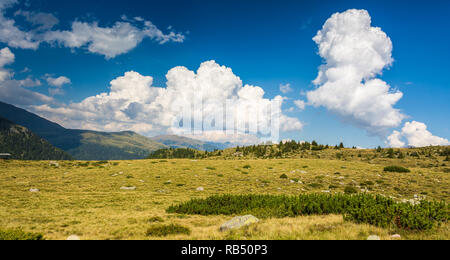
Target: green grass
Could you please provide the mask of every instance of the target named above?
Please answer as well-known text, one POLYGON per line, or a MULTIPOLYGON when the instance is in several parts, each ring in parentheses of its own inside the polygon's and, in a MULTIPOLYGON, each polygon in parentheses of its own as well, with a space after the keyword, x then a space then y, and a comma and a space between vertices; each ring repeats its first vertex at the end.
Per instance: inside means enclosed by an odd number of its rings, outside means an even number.
POLYGON ((330 188, 330 195, 343 194, 346 187, 351 186, 359 193, 363 190, 372 195, 382 195, 398 202, 420 199, 450 202, 450 175, 443 170, 450 166, 442 166, 446 156, 425 157, 417 148, 420 158, 407 155, 405 159, 382 158, 379 152, 377 159, 366 160, 376 154, 370 150, 341 150, 345 155, 343 160, 328 159, 328 154, 334 156, 335 150, 317 151, 321 158, 259 159, 246 159, 164 160, 109 161, 103 168, 97 167, 89 168, 92 162, 68 161, 59 161, 59 167, 50 167, 47 161, 30 161, 0 160, 0 227, 7 229, 21 229, 42 234, 49 240, 65 240, 69 235, 76 234, 82 239, 118 240, 131 239, 161 239, 154 236, 147 237, 146 232, 153 224, 149 222, 149 217, 158 216, 165 220, 164 225, 177 224, 191 229, 191 235, 170 235, 171 239, 367 239, 363 235, 377 234, 383 239, 389 239, 391 234, 400 233, 404 239, 450 239, 450 225, 445 223, 428 231, 411 231, 394 228, 380 228, 374 225, 345 221, 342 214, 301 216, 282 218, 265 219, 250 229, 237 231, 232 235, 218 231, 220 226, 233 217, 225 215, 182 215, 165 212, 168 207, 194 199, 203 199, 213 195, 231 194, 235 195, 250 194, 285 195, 294 196, 319 193, 330 188), (385 166, 398 165, 412 170, 407 174, 383 171, 385 166), (242 174, 244 164, 251 166, 250 174, 242 174), (135 186, 135 191, 119 190, 124 186, 135 186), (333 226, 331 231, 316 227, 316 225, 333 226), (362 157, 351 157, 350 153, 361 153, 362 157), (39 193, 30 193, 31 188, 40 189, 39 193), (289 179, 280 179, 281 174, 286 174, 289 179), (204 191, 197 191, 197 187, 204 187, 204 191), (173 185, 164 185, 170 179, 173 185), (302 181, 290 183, 297 178, 302 181), (216 169, 204 171, 208 167, 216 169), (322 185, 312 187, 313 183, 322 185))
POLYGON ((384 171, 387 172, 392 172, 405 173, 409 173, 410 171, 410 170, 404 167, 398 166, 388 166, 384 168, 384 171))
POLYGON ((355 187, 351 186, 346 186, 344 189, 344 193, 347 194, 354 194, 358 193, 358 191, 355 187))
POLYGON ((152 217, 147 221, 151 223, 158 222, 164 222, 164 219, 160 217, 152 217))
POLYGON ((352 195, 348 195, 338 194, 334 195, 316 194, 309 194, 307 195, 292 196, 276 195, 228 195, 212 196, 206 199, 193 199, 184 203, 172 206, 167 209, 168 213, 207 215, 243 215, 252 214, 261 218, 279 218, 312 215, 343 214, 345 219, 358 223, 365 223, 383 227, 389 227, 394 224, 396 228, 412 230, 429 230, 443 222, 447 222, 449 218, 449 213, 450 207, 443 202, 440 203, 423 201, 415 206, 408 203, 397 203, 392 199, 380 196, 375 196, 366 194, 352 195))
POLYGON ((156 225, 151 227, 147 230, 146 235, 149 236, 164 237, 170 235, 190 235, 192 231, 188 228, 180 225, 171 224, 169 225, 156 225))
POLYGON ((0 240, 44 240, 44 236, 43 235, 38 233, 24 232, 23 230, 19 229, 13 229, 1 230, 0 228, 0 240))

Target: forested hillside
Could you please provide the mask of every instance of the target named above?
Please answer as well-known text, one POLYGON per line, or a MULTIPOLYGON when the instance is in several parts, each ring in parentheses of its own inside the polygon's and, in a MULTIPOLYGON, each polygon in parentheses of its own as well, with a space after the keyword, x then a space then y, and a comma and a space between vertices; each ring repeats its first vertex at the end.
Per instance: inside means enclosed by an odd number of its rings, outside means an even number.
POLYGON ((38 116, 23 109, 1 102, 0 103, 0 116, 5 118, 16 124, 24 126, 54 146, 70 154, 74 159, 83 160, 113 160, 136 159, 142 159, 146 157, 153 151, 168 147, 163 144, 157 142, 133 132, 123 132, 111 133, 83 130, 67 129, 55 123, 38 116))
POLYGON ((15 124, 8 120, 0 118, 0 153, 7 153, 11 154, 11 159, 32 160, 68 160, 72 159, 70 155, 55 147, 26 128, 15 124))

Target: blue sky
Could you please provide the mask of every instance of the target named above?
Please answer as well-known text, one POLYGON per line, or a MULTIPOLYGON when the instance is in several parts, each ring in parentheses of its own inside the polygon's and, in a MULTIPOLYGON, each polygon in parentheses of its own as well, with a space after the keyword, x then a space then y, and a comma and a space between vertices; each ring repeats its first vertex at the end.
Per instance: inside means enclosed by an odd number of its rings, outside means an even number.
MULTIPOLYGON (((77 103, 90 96, 109 91, 110 81, 124 75, 127 71, 135 71, 142 75, 154 77, 153 86, 165 87, 167 71, 177 66, 184 66, 193 71, 197 70, 202 62, 214 60, 219 64, 230 68, 244 83, 261 87, 265 93, 264 97, 272 99, 281 94, 288 98, 283 105, 284 110, 294 107, 293 100, 306 100, 305 93, 316 88, 312 82, 318 76, 318 67, 324 62, 324 58, 318 55, 318 46, 312 39, 332 14, 350 9, 363 9, 368 11, 372 20, 372 26, 381 28, 392 41, 394 62, 378 77, 390 85, 391 90, 400 90, 404 95, 394 106, 407 116, 397 127, 391 127, 389 131, 402 129, 403 123, 412 120, 424 123, 435 137, 450 138, 448 119, 449 112, 450 80, 447 74, 450 70, 450 39, 448 14, 450 10, 450 3, 446 1, 189 1, 68 1, 35 0, 17 2, 4 10, 4 18, 13 19, 22 32, 35 29, 19 15, 13 15, 19 10, 49 13, 58 18, 59 22, 52 30, 70 30, 74 21, 90 23, 97 22, 99 27, 112 27, 116 22, 137 17, 150 21, 166 35, 171 31, 184 36, 183 42, 171 41, 160 45, 157 39, 146 38, 129 51, 111 58, 88 50, 86 45, 78 48, 66 48, 62 42, 42 42, 37 49, 27 49, 12 46, 0 38, 0 49, 8 47, 15 56, 15 61, 6 67, 13 71, 16 80, 31 78, 41 80, 41 85, 27 89, 49 96, 47 78, 62 76, 69 78, 71 83, 61 86, 64 94, 51 97, 61 104, 77 103), (280 92, 280 84, 290 84, 292 91, 284 94, 280 92), (26 67, 29 71, 23 72, 26 67)), ((291 112, 285 111, 285 115, 301 120, 303 129, 283 132, 282 137, 300 140, 316 140, 322 143, 335 144, 343 141, 346 145, 366 147, 385 146, 387 134, 375 134, 343 118, 324 106, 308 106, 303 110, 296 108, 291 112)), ((86 128, 82 121, 66 122, 69 127, 86 128)), ((40 110, 41 114, 53 119, 59 118, 60 122, 72 118, 53 116, 40 110)), ((17 104, 32 109, 33 105, 42 105, 37 100, 35 104, 17 104)), ((12 99, 2 98, 4 102, 17 103, 12 99)))

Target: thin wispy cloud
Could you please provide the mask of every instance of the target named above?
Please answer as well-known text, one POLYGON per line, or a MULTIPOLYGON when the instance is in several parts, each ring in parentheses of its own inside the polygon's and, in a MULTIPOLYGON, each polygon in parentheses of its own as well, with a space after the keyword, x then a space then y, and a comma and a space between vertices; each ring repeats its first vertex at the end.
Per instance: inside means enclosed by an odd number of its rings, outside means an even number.
POLYGON ((13 17, 5 17, 5 11, 14 7, 19 2, 16 0, 1 0, 0 7, 0 41, 8 45, 13 48, 30 49, 37 50, 42 43, 47 43, 55 47, 61 46, 73 49, 84 49, 91 53, 102 55, 108 59, 127 53, 137 47, 143 40, 148 39, 152 40, 160 44, 165 44, 170 42, 181 43, 185 40, 185 35, 178 33, 171 29, 166 34, 150 21, 146 20, 141 17, 136 17, 129 21, 126 16, 122 16, 122 21, 117 21, 111 26, 101 26, 99 21, 89 22, 76 21, 72 22, 70 30, 56 30, 53 28, 59 24, 59 19, 52 14, 48 13, 17 10, 13 17), (18 27, 14 19, 22 16, 34 29, 24 30, 18 27))

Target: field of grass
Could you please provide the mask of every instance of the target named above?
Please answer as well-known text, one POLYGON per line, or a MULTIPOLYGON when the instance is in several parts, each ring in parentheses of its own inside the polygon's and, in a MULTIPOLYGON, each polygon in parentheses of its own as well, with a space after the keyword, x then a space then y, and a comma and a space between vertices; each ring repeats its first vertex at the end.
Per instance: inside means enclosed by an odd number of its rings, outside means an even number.
POLYGON ((420 161, 381 158, 365 161, 363 156, 348 156, 342 160, 293 158, 289 159, 233 160, 212 159, 204 160, 151 160, 92 162, 65 161, 54 164, 44 161, 10 161, 0 160, 0 229, 20 228, 28 232, 42 233, 46 239, 65 239, 71 235, 77 235, 82 239, 365 239, 370 235, 377 235, 384 239, 391 239, 391 234, 400 234, 403 239, 450 239, 450 226, 447 222, 429 231, 414 231, 390 229, 344 221, 342 216, 336 215, 262 219, 259 223, 235 231, 219 232, 220 225, 229 220, 230 216, 209 216, 170 214, 166 212, 168 207, 195 198, 203 198, 219 194, 258 194, 295 195, 307 193, 334 193, 351 192, 378 194, 393 198, 398 201, 415 202, 422 200, 450 202, 450 178, 443 158, 427 159, 420 161), (172 224, 178 229, 187 228, 189 232, 164 236, 153 236, 149 229, 172 224), (387 172, 383 171, 386 165, 396 165, 408 167, 409 173, 387 172), (33 194, 29 189, 40 189, 33 194), (134 186, 137 189, 120 189, 134 186), (197 191, 198 187, 203 187, 204 191, 197 191), (280 178, 284 173, 288 178, 280 178))

